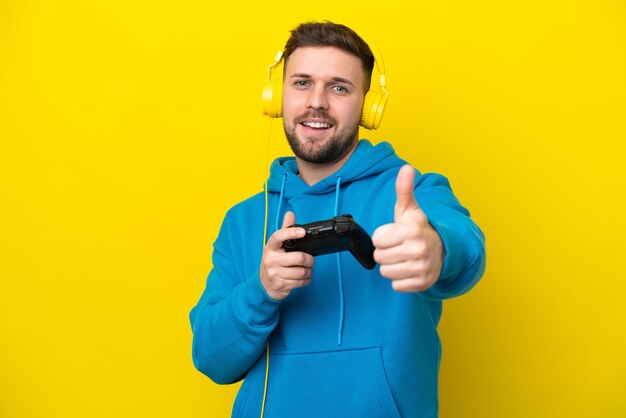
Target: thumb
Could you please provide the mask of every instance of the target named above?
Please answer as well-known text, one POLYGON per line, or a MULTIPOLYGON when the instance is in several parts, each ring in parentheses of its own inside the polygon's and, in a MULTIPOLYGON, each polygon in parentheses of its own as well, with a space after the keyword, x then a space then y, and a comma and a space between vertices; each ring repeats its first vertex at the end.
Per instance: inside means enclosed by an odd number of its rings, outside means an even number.
POLYGON ((283 223, 282 228, 285 228, 295 224, 296 222, 294 213, 290 211, 289 211, 285 213, 283 223))
POLYGON ((397 222, 403 214, 409 210, 415 209, 419 209, 419 206, 415 198, 414 191, 414 183, 415 173, 413 167, 408 164, 402 167, 398 173, 396 180, 396 194, 397 198, 394 210, 394 221, 397 222))

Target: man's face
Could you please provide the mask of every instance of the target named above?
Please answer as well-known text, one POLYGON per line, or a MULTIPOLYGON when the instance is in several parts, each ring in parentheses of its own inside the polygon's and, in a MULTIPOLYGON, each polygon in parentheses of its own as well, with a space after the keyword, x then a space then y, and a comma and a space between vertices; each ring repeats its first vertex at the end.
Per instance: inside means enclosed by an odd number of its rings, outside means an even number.
POLYGON ((342 158, 351 150, 358 139, 358 130, 364 97, 363 91, 365 75, 359 57, 334 47, 316 47, 311 46, 297 48, 287 59, 284 75, 283 98, 283 122, 286 136, 295 155, 304 161, 321 164, 333 162, 342 158))

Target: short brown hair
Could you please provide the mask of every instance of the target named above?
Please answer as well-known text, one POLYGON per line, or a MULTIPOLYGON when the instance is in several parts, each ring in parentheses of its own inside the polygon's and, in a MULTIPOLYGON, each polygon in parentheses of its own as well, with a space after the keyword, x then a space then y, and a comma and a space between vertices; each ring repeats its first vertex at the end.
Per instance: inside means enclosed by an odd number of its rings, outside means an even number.
POLYGON ((338 48, 356 56, 361 60, 362 66, 366 76, 365 79, 366 90, 368 89, 375 61, 374 56, 370 48, 364 40, 354 31, 345 25, 333 23, 329 21, 323 22, 307 22, 299 25, 291 31, 291 35, 286 44, 283 53, 285 62, 294 51, 299 47, 312 46, 330 46, 338 48))

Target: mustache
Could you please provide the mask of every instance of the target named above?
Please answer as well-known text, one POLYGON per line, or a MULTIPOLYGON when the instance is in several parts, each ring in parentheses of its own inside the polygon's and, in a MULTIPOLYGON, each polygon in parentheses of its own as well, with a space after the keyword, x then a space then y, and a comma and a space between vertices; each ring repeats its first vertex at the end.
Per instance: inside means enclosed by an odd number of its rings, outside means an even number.
POLYGON ((295 123, 301 123, 307 120, 314 119, 322 121, 328 123, 332 124, 333 126, 337 124, 335 118, 331 117, 326 111, 322 110, 316 110, 314 111, 310 111, 305 113, 301 115, 295 119, 295 123))

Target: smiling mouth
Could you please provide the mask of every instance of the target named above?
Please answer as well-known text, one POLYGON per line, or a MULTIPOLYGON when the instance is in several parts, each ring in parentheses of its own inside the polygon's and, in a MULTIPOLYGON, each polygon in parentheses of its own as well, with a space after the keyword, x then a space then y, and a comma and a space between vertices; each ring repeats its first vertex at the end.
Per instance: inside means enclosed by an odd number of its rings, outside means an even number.
POLYGON ((333 124, 327 122, 309 121, 305 121, 300 123, 303 126, 314 129, 328 129, 334 126, 333 125, 333 124))

